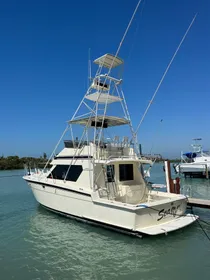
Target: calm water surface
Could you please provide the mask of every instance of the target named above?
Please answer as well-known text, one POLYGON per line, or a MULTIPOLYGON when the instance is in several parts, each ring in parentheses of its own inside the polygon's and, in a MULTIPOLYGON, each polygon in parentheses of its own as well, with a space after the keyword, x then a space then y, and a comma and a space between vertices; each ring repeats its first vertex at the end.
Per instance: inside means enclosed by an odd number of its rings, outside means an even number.
MULTIPOLYGON (((61 217, 46 210, 39 206, 27 185, 21 177, 1 178, 0 183, 0 280, 15 279, 21 280, 26 279, 150 279, 186 279, 210 279, 210 244, 197 223, 191 226, 165 236, 151 237, 140 239, 124 235, 61 217)), ((197 179, 182 180, 184 192, 190 192, 196 197, 210 198, 210 181, 197 179)), ((165 183, 162 171, 162 165, 157 164, 152 171, 152 182, 165 183)), ((196 214, 200 215, 202 219, 210 222, 210 210, 195 210, 196 214)), ((0 176, 23 174, 23 171, 1 171, 0 176)), ((210 227, 204 225, 205 230, 210 234, 210 227)))

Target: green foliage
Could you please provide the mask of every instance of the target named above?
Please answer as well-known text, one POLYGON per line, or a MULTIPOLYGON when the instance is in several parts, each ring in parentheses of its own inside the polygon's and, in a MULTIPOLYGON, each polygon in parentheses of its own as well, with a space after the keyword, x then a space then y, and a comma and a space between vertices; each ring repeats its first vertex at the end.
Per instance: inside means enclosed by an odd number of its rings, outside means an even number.
POLYGON ((23 169, 25 164, 29 165, 31 168, 38 167, 43 167, 45 164, 47 160, 47 157, 45 153, 44 152, 45 157, 41 158, 25 157, 20 158, 17 156, 10 156, 6 157, 2 156, 0 158, 0 170, 6 170, 19 169, 23 169))

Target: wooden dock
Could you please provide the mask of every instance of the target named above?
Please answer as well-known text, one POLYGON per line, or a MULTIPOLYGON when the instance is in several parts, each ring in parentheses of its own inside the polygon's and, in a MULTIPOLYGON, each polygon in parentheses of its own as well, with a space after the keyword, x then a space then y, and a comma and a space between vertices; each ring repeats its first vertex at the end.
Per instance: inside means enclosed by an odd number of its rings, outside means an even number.
MULTIPOLYGON (((170 161, 166 160, 165 163, 165 168, 166 186, 167 192, 170 193, 180 194, 180 178, 178 177, 173 180, 171 176, 171 170, 170 161)), ((188 197, 188 201, 187 205, 192 208, 192 207, 196 207, 201 208, 210 209, 210 199, 207 200, 205 199, 194 198, 188 197)), ((207 164, 206 167, 206 178, 209 178, 208 173, 207 164)))
POLYGON ((203 208, 210 209, 210 200, 201 199, 195 198, 188 198, 188 206, 193 207, 203 208))

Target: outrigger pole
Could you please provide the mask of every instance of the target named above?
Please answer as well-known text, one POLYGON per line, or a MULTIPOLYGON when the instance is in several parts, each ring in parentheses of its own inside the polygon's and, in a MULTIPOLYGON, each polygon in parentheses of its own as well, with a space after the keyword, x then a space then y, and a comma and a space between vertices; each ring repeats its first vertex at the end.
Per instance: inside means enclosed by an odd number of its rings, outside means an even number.
POLYGON ((149 103, 140 121, 135 132, 136 136, 137 134, 139 129, 150 107, 152 103, 153 102, 156 95, 165 77, 177 54, 187 35, 191 28, 197 16, 197 14, 196 13, 192 20, 190 24, 178 46, 167 67, 156 89, 152 97, 152 98, 149 103))

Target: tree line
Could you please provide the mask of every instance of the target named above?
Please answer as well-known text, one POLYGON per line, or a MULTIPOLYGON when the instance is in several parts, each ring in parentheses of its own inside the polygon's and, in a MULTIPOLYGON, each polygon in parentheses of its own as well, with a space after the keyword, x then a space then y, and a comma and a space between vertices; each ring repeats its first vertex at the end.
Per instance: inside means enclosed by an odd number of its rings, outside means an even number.
POLYGON ((6 170, 19 169, 23 169, 25 165, 32 167, 30 168, 39 167, 44 167, 47 161, 47 157, 46 153, 43 153, 43 156, 37 157, 39 158, 33 157, 28 157, 10 156, 6 156, 8 157, 1 156, 0 159, 0 170, 6 170))

